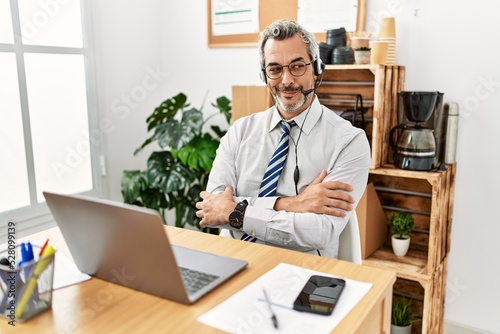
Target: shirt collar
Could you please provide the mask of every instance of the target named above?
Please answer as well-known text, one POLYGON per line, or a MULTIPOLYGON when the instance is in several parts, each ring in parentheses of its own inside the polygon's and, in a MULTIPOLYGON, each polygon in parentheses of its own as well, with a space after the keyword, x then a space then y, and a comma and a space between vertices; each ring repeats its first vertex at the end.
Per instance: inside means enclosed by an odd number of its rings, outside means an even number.
MULTIPOLYGON (((294 118, 293 119, 301 130, 307 135, 308 135, 314 126, 320 118, 322 114, 322 109, 321 105, 317 96, 315 96, 310 108, 305 110, 294 118)), ((276 127, 282 119, 276 107, 274 107, 274 111, 269 125, 269 131, 271 131, 276 128, 276 127)))

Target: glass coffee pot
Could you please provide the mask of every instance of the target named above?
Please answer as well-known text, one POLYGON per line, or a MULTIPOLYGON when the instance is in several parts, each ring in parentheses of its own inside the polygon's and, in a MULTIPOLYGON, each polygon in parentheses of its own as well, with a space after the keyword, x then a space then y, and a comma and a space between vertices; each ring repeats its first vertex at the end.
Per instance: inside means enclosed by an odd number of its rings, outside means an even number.
POLYGON ((406 121, 391 129, 389 139, 393 154, 394 162, 395 166, 402 169, 427 171, 435 168, 437 163, 436 152, 436 140, 434 136, 433 130, 425 126, 425 122, 427 122, 433 114, 439 93, 435 92, 409 91, 403 91, 398 93, 400 108, 406 117, 406 121))

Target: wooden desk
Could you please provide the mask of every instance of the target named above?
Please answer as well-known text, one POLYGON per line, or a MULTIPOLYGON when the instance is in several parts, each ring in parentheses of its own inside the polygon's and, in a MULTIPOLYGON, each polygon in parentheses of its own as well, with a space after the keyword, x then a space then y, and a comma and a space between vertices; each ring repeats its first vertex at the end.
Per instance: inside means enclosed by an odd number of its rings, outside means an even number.
MULTIPOLYGON (((370 282, 374 285, 365 296, 335 329, 332 333, 390 333, 390 317, 392 301, 392 286, 396 279, 395 273, 385 270, 287 250, 210 235, 195 231, 166 226, 167 233, 173 244, 247 260, 249 264, 246 269, 191 306, 183 305, 93 278, 88 281, 54 291, 52 309, 46 311, 24 323, 16 322, 16 327, 8 326, 6 318, 0 318, 0 333, 176 333, 220 333, 220 331, 198 322, 197 318, 277 265, 283 262, 360 281, 370 282)), ((58 229, 55 228, 30 236, 30 241, 48 237, 53 245, 60 251, 71 257, 58 229)))

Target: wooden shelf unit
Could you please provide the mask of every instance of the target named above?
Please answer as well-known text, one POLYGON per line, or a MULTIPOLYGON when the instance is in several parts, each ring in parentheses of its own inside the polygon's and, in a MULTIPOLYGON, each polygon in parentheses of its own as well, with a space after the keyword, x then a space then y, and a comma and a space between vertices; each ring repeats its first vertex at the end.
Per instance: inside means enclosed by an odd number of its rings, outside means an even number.
POLYGON ((392 152, 388 144, 390 130, 398 124, 398 100, 397 93, 404 90, 405 66, 371 65, 327 65, 321 86, 317 90, 317 94, 323 104, 335 111, 353 105, 352 101, 331 101, 329 94, 352 94, 357 92, 363 95, 363 105, 367 108, 365 116, 373 122, 365 128, 371 146, 372 160, 369 178, 369 182, 373 182, 387 219, 396 211, 407 211, 412 213, 415 219, 415 226, 408 254, 404 257, 396 257, 392 250, 389 231, 387 231, 387 242, 363 261, 363 264, 396 271, 398 279, 394 287, 394 294, 410 297, 414 302, 421 319, 413 325, 412 333, 441 333, 443 328, 444 304, 446 285, 447 255, 449 253, 456 165, 448 165, 444 171, 412 171, 395 168, 392 164, 392 152))
POLYGON ((389 230, 386 243, 364 260, 362 264, 396 271, 398 279, 394 287, 395 296, 401 295, 411 298, 416 306, 416 310, 421 316, 421 320, 414 325, 412 333, 442 333, 446 284, 447 256, 449 252, 452 217, 454 185, 456 165, 447 165, 446 170, 425 172, 401 170, 391 165, 387 165, 370 171, 369 182, 373 182, 387 219, 396 211, 406 211, 411 212, 415 220, 415 226, 411 236, 410 250, 405 257, 398 257, 394 255, 391 247, 389 230))

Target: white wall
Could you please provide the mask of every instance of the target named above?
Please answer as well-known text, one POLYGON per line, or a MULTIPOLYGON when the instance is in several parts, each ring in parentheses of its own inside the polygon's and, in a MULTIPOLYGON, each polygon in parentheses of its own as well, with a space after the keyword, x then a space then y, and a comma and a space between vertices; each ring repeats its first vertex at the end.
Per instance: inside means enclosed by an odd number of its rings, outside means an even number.
MULTIPOLYGON (((428 0, 370 0, 368 6, 367 29, 375 34, 380 16, 395 16, 397 24, 397 63, 406 66, 406 90, 438 90, 445 93, 445 100, 459 103, 461 112, 458 143, 457 168, 451 249, 449 262, 445 320, 493 332, 500 333, 500 326, 497 319, 500 291, 495 285, 500 279, 500 268, 497 256, 500 252, 500 244, 497 240, 500 229, 494 210, 499 197, 500 179, 496 170, 499 165, 497 127, 500 122, 500 114, 496 106, 500 104, 500 48, 497 42, 500 32, 499 15, 500 5, 497 1, 477 0, 473 2, 445 0, 432 2, 428 0)), ((206 1, 137 1, 93 1, 96 45, 98 51, 99 103, 102 117, 111 119, 116 127, 107 135, 108 189, 109 197, 120 200, 120 178, 124 169, 144 168, 148 152, 135 157, 131 154, 146 138, 145 119, 160 102, 183 91, 194 106, 200 106, 208 93, 205 111, 209 112, 210 103, 223 94, 231 99, 231 85, 259 85, 257 49, 253 47, 212 49, 207 47, 207 14, 206 1), (161 87, 151 88, 152 81, 147 81, 148 69, 157 67, 165 74, 161 78, 161 87), (134 97, 129 107, 121 100, 124 94, 134 97)))
POLYGON ((96 55, 98 87, 97 91, 103 132, 106 144, 107 184, 107 192, 111 198, 121 200, 120 185, 122 170, 144 169, 149 150, 147 150, 135 158, 132 153, 144 142, 148 135, 145 120, 163 98, 162 90, 168 78, 161 70, 162 55, 161 48, 161 22, 160 1, 149 1, 145 2, 109 0, 107 1, 92 1, 93 32, 96 55))

